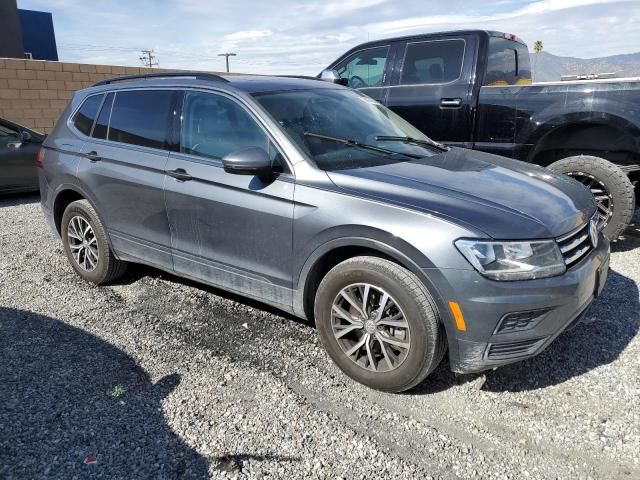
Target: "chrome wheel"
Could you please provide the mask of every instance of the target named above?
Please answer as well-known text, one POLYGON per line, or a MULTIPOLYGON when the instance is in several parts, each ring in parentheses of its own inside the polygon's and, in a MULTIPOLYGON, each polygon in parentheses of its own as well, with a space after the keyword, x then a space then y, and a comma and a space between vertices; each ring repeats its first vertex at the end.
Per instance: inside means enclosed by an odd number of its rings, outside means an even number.
POLYGON ((67 234, 69 246, 72 255, 78 265, 86 271, 91 271, 95 269, 98 263, 99 253, 97 239, 91 226, 85 218, 81 216, 73 216, 69 222, 67 230, 67 234))
POLYGON ((382 288, 363 283, 350 285, 342 289, 332 302, 331 321, 333 334, 344 354, 360 367, 377 372, 384 372, 393 370, 399 367, 407 357, 410 350, 410 328, 402 310, 396 301, 382 288))
POLYGON ((613 197, 604 184, 592 175, 582 172, 569 172, 567 175, 585 185, 591 192, 596 200, 597 210, 599 214, 599 228, 604 228, 609 222, 613 214, 614 208, 613 197))

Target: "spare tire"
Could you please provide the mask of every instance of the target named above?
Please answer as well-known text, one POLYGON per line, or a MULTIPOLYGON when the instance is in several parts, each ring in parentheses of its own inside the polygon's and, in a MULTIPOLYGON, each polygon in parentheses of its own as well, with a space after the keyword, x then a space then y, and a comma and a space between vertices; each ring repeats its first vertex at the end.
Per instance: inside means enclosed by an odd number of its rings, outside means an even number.
POLYGON ((628 177, 619 167, 605 159, 593 156, 580 155, 563 159, 553 163, 547 167, 558 173, 565 174, 584 184, 594 195, 604 227, 604 235, 611 241, 616 240, 631 222, 635 209, 635 199, 634 188, 628 177))

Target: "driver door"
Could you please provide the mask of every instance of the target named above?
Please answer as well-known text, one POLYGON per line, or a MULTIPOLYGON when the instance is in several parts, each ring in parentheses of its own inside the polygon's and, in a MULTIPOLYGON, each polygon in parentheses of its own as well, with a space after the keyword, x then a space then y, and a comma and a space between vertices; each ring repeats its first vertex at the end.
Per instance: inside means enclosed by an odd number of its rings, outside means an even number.
POLYGON ((21 132, 7 125, 0 124, 0 189, 5 190, 25 190, 30 188, 37 189, 37 169, 35 163, 39 147, 39 143, 29 142, 22 142, 21 137, 21 132))
POLYGON ((388 94, 392 68, 394 64, 396 49, 396 44, 390 42, 379 45, 362 49, 352 53, 340 60, 331 68, 337 71, 341 78, 347 81, 348 86, 360 91, 379 102, 384 104, 388 94))

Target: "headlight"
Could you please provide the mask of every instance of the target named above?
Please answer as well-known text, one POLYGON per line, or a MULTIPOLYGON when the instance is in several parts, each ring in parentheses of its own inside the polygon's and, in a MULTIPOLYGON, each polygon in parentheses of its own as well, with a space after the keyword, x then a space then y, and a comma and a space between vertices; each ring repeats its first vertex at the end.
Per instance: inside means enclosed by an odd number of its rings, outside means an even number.
POLYGON ((506 242, 460 239, 455 242, 456 247, 471 264, 483 275, 494 280, 517 280, 543 278, 558 275, 564 273, 566 269, 565 263, 559 248, 554 240, 523 242, 506 242))

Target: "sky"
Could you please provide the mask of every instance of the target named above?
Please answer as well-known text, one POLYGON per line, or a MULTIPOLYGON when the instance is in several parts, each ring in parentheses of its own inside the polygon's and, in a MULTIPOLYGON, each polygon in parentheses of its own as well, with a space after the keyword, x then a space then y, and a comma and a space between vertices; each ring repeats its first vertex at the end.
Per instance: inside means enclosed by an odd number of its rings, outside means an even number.
POLYGON ((222 52, 236 52, 239 56, 230 58, 232 72, 315 75, 348 49, 365 41, 410 34, 471 28, 495 30, 516 34, 531 45, 537 40, 542 40, 545 51, 558 55, 586 58, 638 52, 640 48, 640 0, 352 0, 273 0, 257 1, 235 0, 105 0, 96 3, 84 0, 18 0, 19 8, 52 12, 60 60, 73 62, 123 65, 140 65, 140 49, 153 49, 161 67, 217 71, 224 70, 224 58, 217 55, 222 52))

